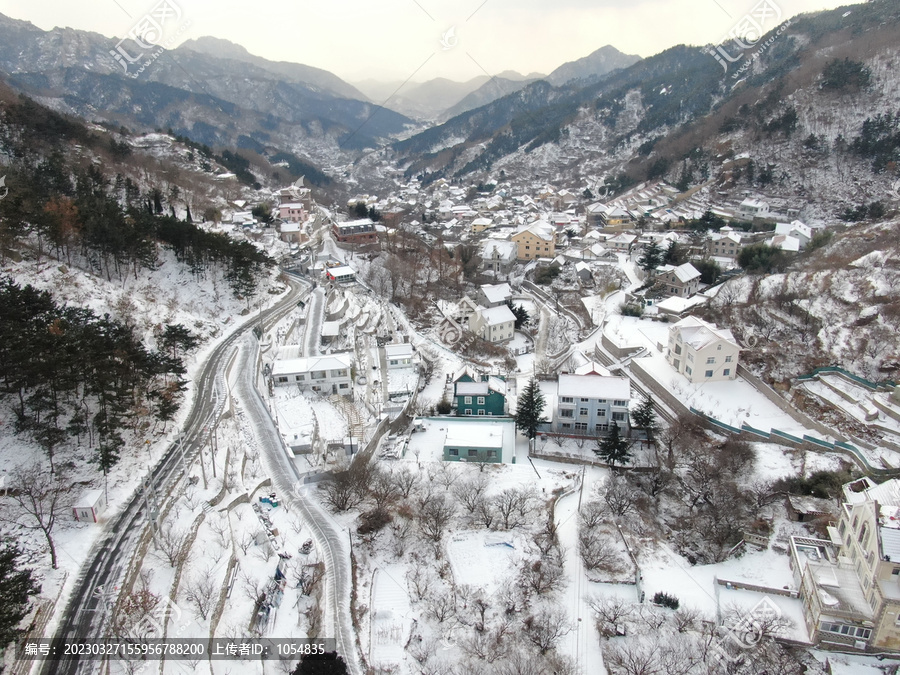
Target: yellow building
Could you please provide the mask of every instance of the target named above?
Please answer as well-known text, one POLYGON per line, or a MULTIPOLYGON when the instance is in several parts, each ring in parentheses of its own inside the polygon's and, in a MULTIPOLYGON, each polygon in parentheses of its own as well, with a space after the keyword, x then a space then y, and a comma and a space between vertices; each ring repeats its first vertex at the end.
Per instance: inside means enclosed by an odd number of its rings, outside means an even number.
POLYGON ((510 238, 517 246, 517 260, 532 260, 538 258, 553 258, 555 254, 555 230, 549 223, 538 221, 522 229, 510 238))

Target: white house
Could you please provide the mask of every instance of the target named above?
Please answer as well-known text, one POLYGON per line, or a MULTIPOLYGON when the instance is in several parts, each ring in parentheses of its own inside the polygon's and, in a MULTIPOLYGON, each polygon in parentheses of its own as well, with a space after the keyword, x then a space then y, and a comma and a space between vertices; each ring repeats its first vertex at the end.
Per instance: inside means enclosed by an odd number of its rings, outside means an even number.
POLYGON ((721 329, 694 316, 689 316, 670 327, 667 359, 674 369, 685 376, 692 382, 699 383, 711 381, 732 380, 736 378, 740 349, 729 329, 721 329))
POLYGON ((613 422, 619 425, 622 434, 628 431, 630 423, 628 410, 631 398, 630 382, 628 378, 611 376, 603 369, 604 374, 596 374, 596 365, 592 364, 591 374, 561 374, 558 379, 556 408, 553 418, 553 424, 556 432, 593 435, 606 433, 613 422))
POLYGON ((296 385, 303 388, 309 388, 319 393, 350 395, 351 391, 352 363, 352 352, 345 352, 322 356, 277 360, 273 364, 272 371, 273 382, 277 386, 296 385))
POLYGON ((767 202, 752 198, 747 198, 741 202, 738 208, 738 215, 748 218, 766 218, 769 214, 770 207, 767 202))
POLYGON ((775 229, 775 236, 782 235, 792 237, 798 240, 800 249, 804 249, 811 239, 813 235, 812 228, 799 220, 795 220, 790 223, 777 223, 775 229))
POLYGON ((412 363, 413 355, 412 345, 408 343, 401 343, 399 344, 389 344, 384 347, 386 361, 388 369, 393 369, 409 367, 412 363))
POLYGON ((508 283, 504 283, 494 285, 488 284, 480 286, 476 298, 476 300, 485 307, 498 307, 505 304, 512 299, 512 291, 508 283))
POLYGON ((657 267, 657 282, 665 287, 664 291, 670 295, 685 298, 695 294, 699 289, 701 273, 690 263, 685 263, 679 266, 665 265, 657 267))
POLYGON ((469 330, 489 342, 496 343, 502 343, 510 341, 514 336, 515 316, 507 305, 503 305, 498 307, 480 308, 469 317, 469 330))
POLYGON ((509 273, 515 263, 517 251, 517 245, 511 241, 495 240, 491 239, 483 242, 481 254, 483 267, 484 271, 491 271, 497 274, 505 275, 509 273))
POLYGON ((91 490, 82 494, 78 501, 74 505, 73 510, 74 516, 77 521, 84 522, 98 522, 99 515, 105 510, 106 506, 105 494, 103 490, 91 490))

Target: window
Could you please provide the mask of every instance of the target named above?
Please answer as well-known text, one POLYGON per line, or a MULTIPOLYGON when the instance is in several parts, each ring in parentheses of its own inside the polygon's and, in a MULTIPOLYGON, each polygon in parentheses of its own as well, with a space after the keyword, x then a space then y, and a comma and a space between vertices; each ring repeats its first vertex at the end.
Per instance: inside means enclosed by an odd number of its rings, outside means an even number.
POLYGON ((479 452, 475 449, 470 449, 472 448, 468 449, 468 457, 477 457, 478 453, 479 452))
POLYGON ((304 381, 305 379, 305 375, 301 374, 296 376, 297 381, 304 381))
MULTIPOLYGON (((865 536, 868 530, 867 525, 868 524, 864 524, 859 533, 857 540, 860 543, 862 543, 865 536)), ((862 545, 865 546, 865 544, 862 545)))
POLYGON ((729 355, 725 357, 725 362, 728 363, 732 362, 733 357, 730 355, 729 355))
POLYGON ((715 357, 708 357, 706 361, 707 364, 715 364, 715 357))
POLYGON ((601 409, 597 411, 597 417, 601 418, 605 418, 607 413, 606 409, 601 409))
POLYGON ((563 430, 567 430, 571 429, 571 425, 567 423, 563 423, 561 426, 561 427, 563 430))
POLYGON ((572 418, 574 415, 574 411, 571 409, 562 409, 558 412, 560 417, 568 418, 572 418))
POLYGON ((478 411, 478 415, 481 416, 485 416, 485 410, 483 409, 479 409, 478 411))
POLYGON ((713 377, 714 370, 706 370, 705 372, 705 376, 706 378, 710 378, 713 377))
POLYGON ((583 407, 579 409, 579 416, 583 417, 588 415, 588 408, 583 408, 583 407))
POLYGON ((612 416, 613 421, 619 422, 625 420, 625 413, 621 412, 614 412, 613 411, 612 416))
POLYGON ((676 345, 674 352, 676 355, 680 355, 682 353, 682 349, 680 345, 676 345))
POLYGON ((690 367, 686 367, 684 371, 688 374, 686 375, 692 375, 692 370, 690 367))
POLYGON ((286 376, 281 376, 277 378, 277 381, 280 383, 287 383, 288 381, 288 377, 286 376))
POLYGON ((497 451, 495 450, 488 450, 487 453, 487 457, 490 458, 496 458, 497 456, 497 451))
POLYGON ((727 368, 723 370, 723 376, 727 376, 726 377, 730 376, 730 369, 727 369, 727 368))
POLYGON ((464 415, 469 416, 473 415, 472 414, 472 410, 470 409, 465 409, 464 414, 464 415))
POLYGON ((900 567, 896 567, 892 569, 891 573, 893 576, 897 576, 900 575, 900 567))
POLYGON ((589 398, 585 398, 583 397, 579 400, 583 403, 585 403, 589 401, 589 398))
POLYGON ((448 451, 448 455, 451 456, 458 456, 459 454, 459 450, 455 448, 450 448, 448 451))
POLYGON ((560 402, 563 403, 573 403, 573 398, 571 397, 565 397, 565 396, 560 398, 560 402))
POLYGON ((720 343, 717 347, 717 351, 721 351, 722 347, 722 346, 720 343))
POLYGON ((595 425, 595 430, 598 432, 607 431, 609 427, 608 428, 608 424, 603 423, 603 424, 599 423, 595 425))
POLYGON ((484 405, 485 403, 485 397, 481 396, 480 395, 477 399, 477 404, 480 405, 484 405))
POLYGON ((340 385, 339 383, 339 389, 347 389, 349 388, 349 384, 345 383, 341 383, 340 385))
POLYGON ((575 429, 581 431, 586 431, 587 429, 587 424, 582 422, 578 422, 580 423, 575 423, 575 429))
POLYGON ((613 406, 618 407, 623 407, 627 406, 627 401, 625 400, 614 400, 613 402, 613 406))
POLYGON ((472 403, 472 397, 470 396, 465 396, 464 399, 464 404, 469 405, 472 403))
POLYGON ((687 361, 689 362, 693 362, 694 360, 694 355, 689 353, 687 356, 687 361))

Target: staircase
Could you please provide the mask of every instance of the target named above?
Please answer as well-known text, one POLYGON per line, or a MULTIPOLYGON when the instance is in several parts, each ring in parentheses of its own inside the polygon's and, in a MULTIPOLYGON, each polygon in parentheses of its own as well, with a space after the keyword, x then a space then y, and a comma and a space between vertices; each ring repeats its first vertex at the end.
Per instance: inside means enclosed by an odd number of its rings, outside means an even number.
POLYGON ((336 407, 347 421, 351 436, 364 442, 366 439, 366 425, 356 405, 341 395, 333 394, 328 399, 330 403, 336 407))

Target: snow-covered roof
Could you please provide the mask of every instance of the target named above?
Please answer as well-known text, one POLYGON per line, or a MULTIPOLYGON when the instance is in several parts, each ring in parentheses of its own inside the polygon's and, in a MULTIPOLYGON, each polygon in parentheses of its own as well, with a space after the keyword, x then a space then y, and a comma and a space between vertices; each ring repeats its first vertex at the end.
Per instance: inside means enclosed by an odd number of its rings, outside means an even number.
POLYGON ((300 223, 285 222, 280 224, 280 229, 281 233, 290 233, 299 232, 300 228, 300 223))
POLYGON ((324 271, 334 277, 339 277, 351 275, 355 275, 355 270, 347 265, 337 266, 328 268, 324 271))
POLYGON ((78 509, 87 508, 87 509, 94 508, 97 504, 103 500, 103 490, 95 489, 84 492, 74 504, 74 508, 78 509))
POLYGON ((632 244, 637 240, 637 236, 633 234, 622 233, 608 240, 608 243, 613 244, 632 244))
POLYGON ((322 356, 280 360, 275 361, 272 368, 273 376, 324 370, 343 369, 350 369, 352 362, 352 357, 350 352, 322 356))
POLYGON ((447 434, 444 446, 463 447, 469 446, 476 447, 503 448, 505 426, 500 424, 492 424, 476 422, 455 422, 448 425, 447 434))
POLYGON ((683 298, 679 296, 672 296, 656 303, 657 309, 664 312, 679 314, 697 305, 702 304, 708 301, 707 297, 700 295, 695 295, 689 298, 683 298))
POLYGON ((779 234, 771 238, 768 242, 769 246, 785 251, 792 252, 799 252, 800 248, 800 240, 795 236, 779 234))
POLYGON ((481 290, 487 300, 491 303, 499 303, 504 302, 512 296, 512 291, 508 283, 503 283, 494 285, 488 284, 482 285, 481 290))
POLYGON ((400 343, 398 344, 389 344, 385 346, 385 354, 387 358, 412 358, 413 352, 411 343, 400 343))
POLYGON ((594 375, 560 374, 558 384, 558 396, 579 397, 597 399, 629 400, 631 396, 630 380, 625 377, 621 377, 594 375))
POLYGON ((456 385, 455 392, 457 396, 463 395, 466 396, 486 396, 489 392, 488 382, 480 381, 475 381, 471 382, 467 381, 457 382, 456 385))
POLYGON ((680 332, 682 340, 697 350, 702 349, 708 345, 719 340, 724 340, 738 346, 730 329, 720 329, 715 324, 711 324, 697 317, 689 316, 673 325, 670 331, 680 332))
POLYGON ((515 254, 517 250, 516 243, 509 241, 504 241, 491 239, 484 242, 482 252, 482 258, 492 258, 496 252, 497 256, 501 258, 512 258, 515 254))
POLYGON ((593 361, 589 361, 575 370, 575 375, 583 375, 592 374, 607 377, 611 376, 610 371, 599 363, 593 361))
POLYGON ((515 321, 515 316, 506 304, 496 307, 479 309, 479 312, 486 325, 492 326, 515 321))
POLYGON ((682 283, 687 283, 700 277, 701 273, 690 263, 685 263, 676 267, 671 265, 664 265, 657 268, 657 271, 664 273, 673 272, 678 280, 682 283))

